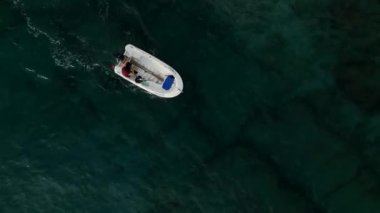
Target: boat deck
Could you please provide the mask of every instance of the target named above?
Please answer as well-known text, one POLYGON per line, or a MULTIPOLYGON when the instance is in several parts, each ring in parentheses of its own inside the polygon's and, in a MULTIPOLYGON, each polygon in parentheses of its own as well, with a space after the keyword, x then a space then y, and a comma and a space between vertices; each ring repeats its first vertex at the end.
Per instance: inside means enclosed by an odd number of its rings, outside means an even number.
POLYGON ((135 61, 127 57, 125 57, 123 61, 120 62, 119 66, 124 67, 128 63, 132 64, 131 65, 131 69, 132 75, 128 76, 124 76, 130 79, 134 80, 137 76, 141 76, 144 81, 148 81, 157 83, 158 84, 162 84, 164 80, 164 76, 160 76, 154 73, 135 61))
POLYGON ((129 63, 132 63, 132 68, 131 66, 132 71, 136 71, 137 72, 136 76, 141 76, 144 80, 154 82, 158 84, 162 84, 164 78, 146 69, 140 65, 136 63, 131 62, 129 63))

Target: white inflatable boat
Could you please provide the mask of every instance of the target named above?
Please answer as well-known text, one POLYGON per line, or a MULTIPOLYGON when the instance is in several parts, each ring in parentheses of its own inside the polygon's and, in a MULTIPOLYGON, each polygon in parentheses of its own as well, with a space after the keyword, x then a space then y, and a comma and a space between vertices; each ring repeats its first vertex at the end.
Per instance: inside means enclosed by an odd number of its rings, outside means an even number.
POLYGON ((171 67, 155 57, 148 53, 130 44, 126 45, 124 54, 118 58, 118 63, 114 67, 115 73, 124 79, 145 90, 150 93, 160 97, 167 98, 172 98, 178 96, 182 92, 183 88, 183 83, 181 78, 179 74, 171 67))

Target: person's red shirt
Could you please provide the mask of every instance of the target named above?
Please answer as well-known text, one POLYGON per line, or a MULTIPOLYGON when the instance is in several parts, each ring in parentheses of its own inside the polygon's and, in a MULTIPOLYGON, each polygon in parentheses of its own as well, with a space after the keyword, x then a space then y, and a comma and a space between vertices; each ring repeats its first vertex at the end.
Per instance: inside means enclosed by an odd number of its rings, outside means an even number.
POLYGON ((131 73, 131 70, 129 69, 125 66, 122 68, 122 75, 126 77, 129 77, 131 73))

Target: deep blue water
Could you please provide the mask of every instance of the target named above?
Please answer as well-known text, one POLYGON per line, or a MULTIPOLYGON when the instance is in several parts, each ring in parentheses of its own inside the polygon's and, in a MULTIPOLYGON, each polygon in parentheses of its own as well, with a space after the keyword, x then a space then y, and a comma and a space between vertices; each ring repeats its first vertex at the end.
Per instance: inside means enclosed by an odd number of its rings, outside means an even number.
POLYGON ((380 2, 375 0, 356 1, 350 0, 293 1, 285 0, 250 1, 246 0, 197 0, 191 1, 149 0, 0 0, 0 212, 210 212, 287 213, 380 213, 380 55, 380 2), (167 100, 154 97, 134 87, 113 74, 109 67, 115 62, 114 54, 122 51, 126 43, 131 43, 153 54, 175 68, 182 75, 185 92, 176 98, 167 100))

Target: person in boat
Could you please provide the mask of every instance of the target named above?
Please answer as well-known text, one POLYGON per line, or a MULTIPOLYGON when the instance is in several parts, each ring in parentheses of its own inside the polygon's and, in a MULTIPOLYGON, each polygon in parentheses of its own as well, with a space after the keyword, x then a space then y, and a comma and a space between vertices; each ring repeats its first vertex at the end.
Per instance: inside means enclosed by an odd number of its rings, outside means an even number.
POLYGON ((125 66, 122 67, 122 72, 123 76, 128 77, 132 77, 134 75, 134 71, 132 71, 132 64, 130 62, 126 62, 125 66))
POLYGON ((137 76, 138 72, 137 71, 132 69, 132 67, 131 58, 128 57, 124 55, 124 59, 122 61, 123 66, 122 68, 122 72, 123 76, 130 78, 134 78, 132 77, 136 76, 135 80, 137 83, 141 83, 143 80, 141 76, 137 76))
POLYGON ((125 66, 129 63, 130 63, 132 59, 131 58, 124 55, 123 54, 123 59, 121 61, 123 66, 125 66))

